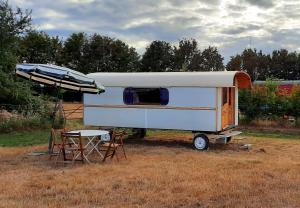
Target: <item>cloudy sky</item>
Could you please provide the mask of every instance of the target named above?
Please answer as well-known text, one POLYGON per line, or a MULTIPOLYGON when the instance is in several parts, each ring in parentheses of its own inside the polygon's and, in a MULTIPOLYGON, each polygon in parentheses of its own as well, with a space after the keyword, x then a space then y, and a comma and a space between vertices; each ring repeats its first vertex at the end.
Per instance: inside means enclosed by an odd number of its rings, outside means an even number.
POLYGON ((13 6, 32 9, 33 23, 36 29, 42 30, 51 35, 58 35, 65 39, 70 33, 83 31, 89 34, 98 33, 121 39, 138 50, 141 55, 144 51, 146 46, 153 40, 164 40, 176 44, 180 38, 195 38, 200 44, 201 50, 209 45, 217 46, 227 63, 230 56, 239 53, 245 48, 251 46, 268 53, 275 49, 284 48, 294 51, 300 51, 300 0, 187 0, 83 0, 10 0, 9 3, 13 6))

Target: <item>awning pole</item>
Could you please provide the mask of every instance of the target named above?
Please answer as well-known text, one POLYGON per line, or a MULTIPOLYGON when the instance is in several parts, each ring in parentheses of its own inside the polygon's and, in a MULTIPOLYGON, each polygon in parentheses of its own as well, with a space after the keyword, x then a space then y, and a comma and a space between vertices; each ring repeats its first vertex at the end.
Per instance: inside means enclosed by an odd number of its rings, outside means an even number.
MULTIPOLYGON (((51 128, 54 128, 55 126, 55 119, 56 113, 58 109, 59 95, 60 90, 60 86, 58 87, 56 86, 57 91, 55 104, 54 109, 52 115, 52 123, 51 128)), ((50 131, 50 134, 48 146, 48 153, 51 154, 53 153, 53 147, 52 143, 53 143, 52 133, 50 131)))

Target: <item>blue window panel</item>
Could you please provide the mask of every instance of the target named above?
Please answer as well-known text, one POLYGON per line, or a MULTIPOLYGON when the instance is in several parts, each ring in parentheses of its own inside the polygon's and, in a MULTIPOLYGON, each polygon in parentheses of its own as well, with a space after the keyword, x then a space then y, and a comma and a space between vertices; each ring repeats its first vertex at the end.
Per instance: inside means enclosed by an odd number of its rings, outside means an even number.
POLYGON ((168 89, 164 88, 160 88, 160 104, 163 105, 167 105, 169 101, 169 93, 168 89))
POLYGON ((123 100, 125 104, 130 105, 134 104, 133 100, 134 102, 133 91, 135 91, 131 88, 125 88, 123 94, 123 100))

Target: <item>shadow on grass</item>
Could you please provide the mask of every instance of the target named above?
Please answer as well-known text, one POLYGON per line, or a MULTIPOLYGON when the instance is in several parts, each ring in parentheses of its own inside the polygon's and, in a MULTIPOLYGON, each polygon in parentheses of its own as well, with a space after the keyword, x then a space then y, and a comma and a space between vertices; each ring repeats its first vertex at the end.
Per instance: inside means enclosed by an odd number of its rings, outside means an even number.
MULTIPOLYGON (((140 146, 159 147, 176 148, 189 150, 193 150, 197 151, 194 147, 192 141, 175 139, 165 139, 150 137, 146 137, 145 139, 141 139, 131 138, 126 139, 125 144, 137 145, 140 146)), ((210 142, 208 151, 228 150, 234 151, 239 149, 235 143, 222 144, 214 143, 210 142)))
POLYGON ((126 139, 126 144, 131 144, 135 145, 148 146, 157 147, 159 146, 171 148, 189 148, 189 149, 193 148, 193 146, 191 142, 189 141, 182 140, 158 139, 152 137, 148 137, 144 139, 140 139, 130 138, 126 139))

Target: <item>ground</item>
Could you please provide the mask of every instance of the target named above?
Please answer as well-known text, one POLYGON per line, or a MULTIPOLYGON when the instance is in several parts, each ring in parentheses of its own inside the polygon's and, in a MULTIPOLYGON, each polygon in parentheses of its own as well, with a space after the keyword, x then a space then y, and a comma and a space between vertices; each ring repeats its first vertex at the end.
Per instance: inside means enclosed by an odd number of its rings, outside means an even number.
MULTIPOLYGON (((8 137, 12 140, 15 134, 5 135, 0 135, 0 145, 5 146, 0 148, 0 207, 152 207, 290 207, 300 207, 300 135, 272 134, 249 132, 241 136, 247 138, 243 142, 252 144, 252 150, 239 150, 236 144, 222 145, 212 145, 209 151, 199 152, 191 148, 191 134, 182 132, 160 131, 152 131, 145 141, 127 140, 126 144, 127 160, 115 161, 109 161, 104 164, 100 163, 90 165, 60 166, 54 166, 53 161, 49 161, 47 156, 29 156, 28 153, 37 150, 46 150, 47 144, 36 145, 38 139, 34 140, 33 146, 19 147, 6 147, 14 145, 7 141, 8 137)), ((25 134, 24 139, 29 135, 43 137, 40 142, 45 143, 48 133, 37 132, 25 134)))

